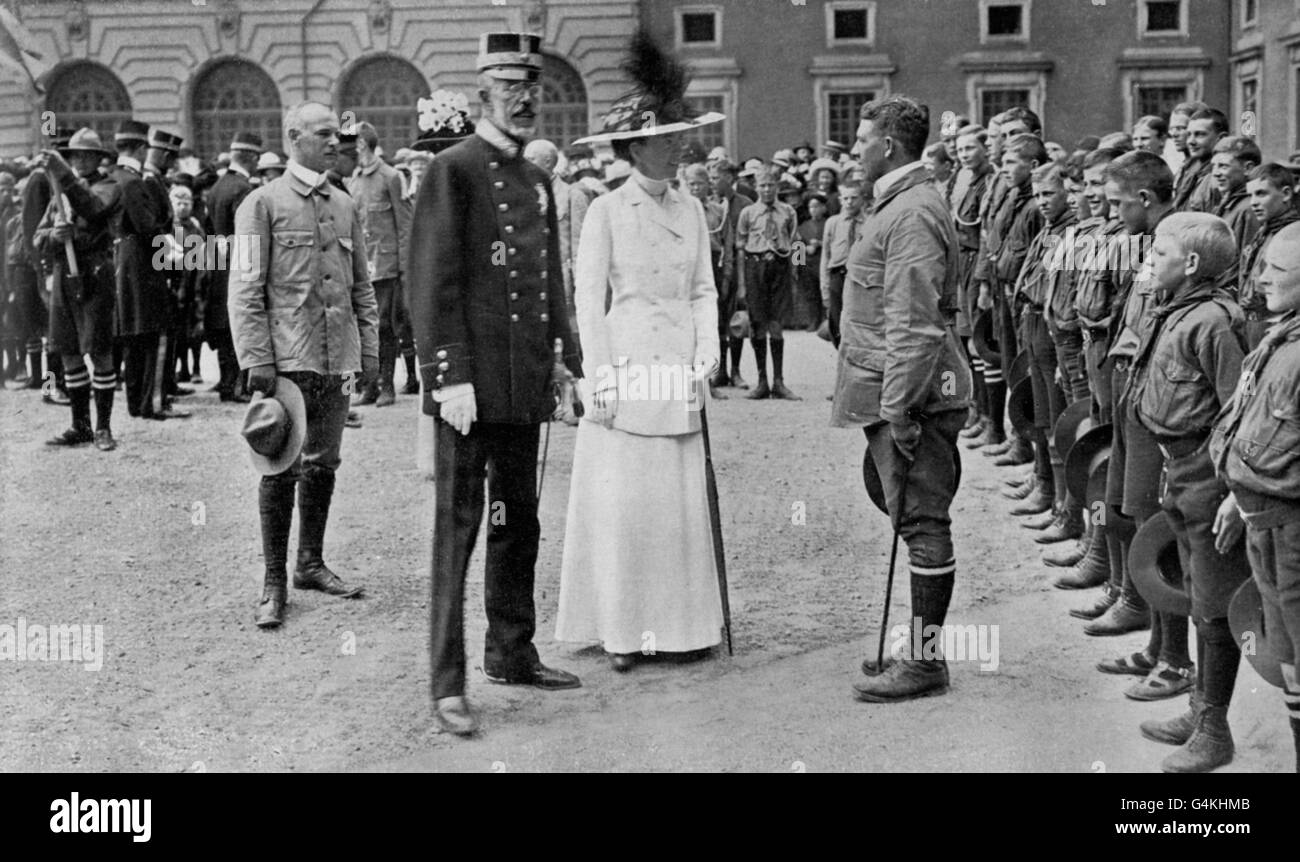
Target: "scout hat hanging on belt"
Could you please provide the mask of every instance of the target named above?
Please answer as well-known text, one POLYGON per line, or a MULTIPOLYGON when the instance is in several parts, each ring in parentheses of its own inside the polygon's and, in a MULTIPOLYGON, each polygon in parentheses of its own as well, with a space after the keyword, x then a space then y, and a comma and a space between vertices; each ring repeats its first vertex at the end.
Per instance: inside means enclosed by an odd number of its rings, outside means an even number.
POLYGON ((691 130, 724 120, 724 116, 716 112, 698 113, 686 102, 685 95, 690 79, 689 69, 664 52, 644 30, 639 30, 632 38, 627 58, 621 67, 634 81, 634 89, 617 100, 605 116, 601 132, 579 140, 575 143, 611 142, 621 140, 633 140, 691 130))

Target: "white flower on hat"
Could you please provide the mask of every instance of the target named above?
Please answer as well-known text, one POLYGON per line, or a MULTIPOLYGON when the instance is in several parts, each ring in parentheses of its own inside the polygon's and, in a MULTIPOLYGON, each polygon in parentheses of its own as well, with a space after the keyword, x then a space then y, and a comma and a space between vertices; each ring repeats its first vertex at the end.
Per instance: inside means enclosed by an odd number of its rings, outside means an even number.
POLYGON ((417 105, 419 113, 418 124, 421 132, 447 130, 455 134, 463 133, 468 116, 469 106, 468 99, 464 94, 442 89, 433 92, 429 98, 419 98, 417 105))

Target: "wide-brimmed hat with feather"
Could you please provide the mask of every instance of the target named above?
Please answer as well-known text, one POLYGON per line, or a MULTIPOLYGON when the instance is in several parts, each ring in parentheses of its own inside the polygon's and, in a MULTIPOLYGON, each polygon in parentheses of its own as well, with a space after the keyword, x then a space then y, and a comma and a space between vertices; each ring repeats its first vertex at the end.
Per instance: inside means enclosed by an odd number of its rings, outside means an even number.
POLYGON ((638 139, 690 130, 721 121, 726 118, 718 112, 699 113, 686 102, 685 94, 690 81, 690 69, 662 50, 647 32, 640 30, 632 37, 627 57, 621 67, 634 81, 634 89, 617 100, 604 118, 602 131, 574 143, 591 143, 638 139))

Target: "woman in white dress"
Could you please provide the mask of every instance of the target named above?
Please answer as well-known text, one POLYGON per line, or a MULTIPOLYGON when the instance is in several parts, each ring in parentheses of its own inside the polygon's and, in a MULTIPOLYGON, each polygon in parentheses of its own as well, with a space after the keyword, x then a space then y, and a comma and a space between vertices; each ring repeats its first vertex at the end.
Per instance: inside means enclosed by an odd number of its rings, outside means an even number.
POLYGON ((617 156, 633 164, 632 177, 615 191, 595 199, 587 212, 574 269, 575 304, 584 357, 583 401, 586 412, 577 432, 564 546, 556 637, 563 641, 602 643, 616 670, 629 670, 638 655, 700 651, 721 641, 722 614, 708 510, 700 410, 719 359, 716 300, 705 214, 700 202, 669 182, 676 174, 685 131, 723 118, 716 114, 695 117, 682 100, 687 76, 646 37, 638 34, 628 66, 640 88, 614 104, 602 134, 586 139, 611 141, 617 156))

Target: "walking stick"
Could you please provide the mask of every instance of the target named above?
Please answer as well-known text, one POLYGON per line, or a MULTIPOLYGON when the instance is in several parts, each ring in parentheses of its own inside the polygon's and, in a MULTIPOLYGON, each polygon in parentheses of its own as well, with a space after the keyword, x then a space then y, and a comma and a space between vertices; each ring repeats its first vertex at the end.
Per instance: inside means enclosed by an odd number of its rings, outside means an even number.
POLYGON ((875 668, 877 674, 884 671, 883 657, 893 586, 903 510, 912 462, 909 462, 902 476, 895 514, 891 514, 891 518, 893 530, 891 551, 887 579, 887 585, 883 609, 878 645, 877 660, 875 668))
MULTIPOLYGON (((723 613, 724 628, 729 656, 734 656, 725 553, 721 525, 716 477, 712 461, 707 416, 705 407, 706 393, 700 391, 700 416, 705 458, 706 487, 713 540, 714 553, 723 613)), ((703 381, 696 381, 702 385, 708 385, 703 381)))

